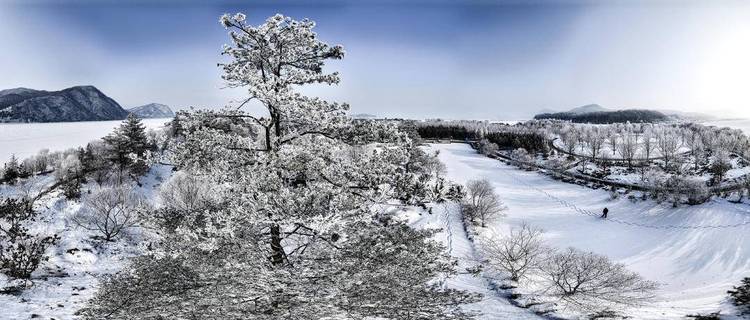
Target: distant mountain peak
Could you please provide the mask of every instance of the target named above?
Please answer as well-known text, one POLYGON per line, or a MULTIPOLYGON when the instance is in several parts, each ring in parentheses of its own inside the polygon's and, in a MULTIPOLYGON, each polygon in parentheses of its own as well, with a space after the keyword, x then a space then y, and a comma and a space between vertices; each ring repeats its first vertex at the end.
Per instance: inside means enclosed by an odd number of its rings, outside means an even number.
POLYGON ((174 113, 169 106, 163 104, 155 103, 148 104, 132 108, 127 111, 134 114, 140 118, 167 118, 174 117, 174 113))

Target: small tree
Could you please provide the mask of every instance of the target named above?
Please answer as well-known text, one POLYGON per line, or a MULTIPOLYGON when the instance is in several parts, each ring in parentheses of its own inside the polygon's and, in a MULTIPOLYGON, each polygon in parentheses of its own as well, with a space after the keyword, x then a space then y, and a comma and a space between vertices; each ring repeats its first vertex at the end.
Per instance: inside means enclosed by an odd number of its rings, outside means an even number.
POLYGON ((107 159, 112 163, 117 166, 118 172, 118 182, 122 184, 122 178, 125 172, 129 171, 136 176, 144 174, 148 169, 146 163, 141 159, 147 151, 151 149, 146 133, 145 128, 140 119, 135 116, 131 113, 123 123, 113 132, 109 135, 103 138, 107 146, 107 159))
POLYGON ((575 306, 585 309, 594 309, 604 303, 632 306, 646 303, 654 297, 653 291, 657 288, 657 284, 651 281, 645 280, 638 274, 627 270, 624 265, 611 262, 607 257, 590 252, 582 252, 571 247, 563 251, 550 256, 543 268, 549 287, 550 293, 575 306))
POLYGON ((34 221, 37 212, 33 210, 31 204, 25 200, 5 199, 0 204, 0 269, 4 270, 5 274, 14 278, 28 279, 41 262, 49 259, 44 254, 47 248, 55 243, 60 238, 55 235, 50 236, 33 234, 29 231, 28 224, 34 221))
POLYGON ((11 184, 15 184, 16 180, 18 179, 20 174, 19 165, 15 155, 11 155, 10 159, 4 166, 4 180, 11 184))
POLYGON ((524 223, 520 228, 515 228, 511 230, 509 234, 499 239, 490 238, 483 243, 482 250, 482 254, 490 269, 492 269, 509 274, 509 279, 513 281, 518 281, 523 278, 530 271, 538 269, 541 265, 548 250, 543 242, 541 229, 535 228, 524 223))
POLYGON ((464 205, 465 211, 468 215, 469 219, 472 223, 478 218, 481 222, 481 226, 485 228, 487 220, 499 215, 504 210, 504 206, 502 202, 494 191, 494 188, 488 180, 483 179, 481 180, 474 180, 467 182, 467 190, 468 194, 467 203, 464 205))
POLYGON ((118 186, 106 187, 101 188, 85 199, 85 207, 74 218, 74 222, 78 225, 88 230, 94 231, 98 233, 98 237, 105 241, 113 241, 127 229, 136 225, 139 210, 144 209, 146 200, 131 188, 121 185, 118 186))
POLYGON ((634 136, 627 132, 624 135, 623 139, 619 145, 618 150, 620 154, 627 162, 629 168, 632 168, 632 161, 636 154, 638 147, 637 140, 634 136))
POLYGON ((726 174, 732 167, 726 152, 717 152, 714 157, 713 161, 710 167, 710 171, 713 176, 713 181, 714 185, 720 185, 726 174))
POLYGON ((479 153, 486 155, 494 155, 495 153, 499 148, 497 144, 492 142, 490 142, 486 139, 484 139, 480 141, 479 153))

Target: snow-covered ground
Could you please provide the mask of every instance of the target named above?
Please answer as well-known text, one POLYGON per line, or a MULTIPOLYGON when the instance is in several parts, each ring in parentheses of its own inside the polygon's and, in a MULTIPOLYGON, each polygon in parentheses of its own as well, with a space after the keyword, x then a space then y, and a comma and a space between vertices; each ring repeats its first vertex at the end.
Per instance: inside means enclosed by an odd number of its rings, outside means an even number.
POLYGON ((429 214, 421 210, 411 210, 406 215, 411 225, 418 228, 442 229, 434 237, 447 248, 449 254, 458 261, 457 270, 459 274, 452 278, 445 280, 444 285, 453 288, 483 294, 482 301, 466 306, 466 309, 474 311, 482 315, 478 319, 543 319, 528 310, 520 308, 512 305, 502 292, 496 291, 490 281, 481 274, 475 275, 467 272, 466 268, 476 267, 479 260, 474 245, 469 239, 462 223, 458 205, 454 203, 446 203, 433 206, 433 213, 429 214))
MULTIPOLYGON (((85 145, 91 141, 106 136, 123 121, 112 121, 71 122, 49 123, 0 123, 0 163, 4 163, 14 154, 19 159, 23 159, 35 154, 42 149, 48 148, 52 152, 85 145)), ((149 129, 156 129, 162 126, 171 119, 143 119, 142 123, 149 129)))
POLYGON ((506 217, 499 219, 488 228, 497 234, 503 234, 512 227, 526 222, 546 230, 545 236, 551 244, 562 248, 570 246, 603 254, 650 279, 663 284, 658 292, 658 300, 652 305, 631 311, 630 315, 638 319, 680 318, 692 313, 707 313, 724 309, 724 314, 732 312, 725 299, 726 291, 750 273, 750 224, 732 228, 714 228, 710 226, 750 222, 750 206, 717 200, 696 206, 683 206, 676 208, 647 201, 633 203, 626 199, 612 200, 607 192, 559 182, 535 172, 526 172, 480 155, 466 144, 435 144, 430 148, 440 151, 440 159, 447 165, 447 177, 456 182, 463 183, 471 179, 485 178, 491 181, 508 208, 506 217), (620 221, 606 220, 582 214, 537 190, 527 187, 526 184, 547 192, 552 196, 593 212, 600 212, 605 207, 610 208, 609 216, 620 221), (636 222, 650 227, 628 225, 622 222, 636 222), (669 228, 672 226, 688 226, 691 228, 669 228))

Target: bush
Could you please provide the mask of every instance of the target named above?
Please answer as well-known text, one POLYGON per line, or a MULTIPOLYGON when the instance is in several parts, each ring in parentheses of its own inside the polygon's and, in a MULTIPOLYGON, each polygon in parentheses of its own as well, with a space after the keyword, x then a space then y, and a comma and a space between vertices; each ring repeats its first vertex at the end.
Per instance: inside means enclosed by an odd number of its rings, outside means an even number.
POLYGON ((215 209, 217 206, 218 198, 215 190, 198 178, 183 171, 179 171, 160 187, 159 192, 159 197, 161 201, 162 207, 154 213, 153 217, 158 226, 168 231, 173 231, 178 227, 182 225, 199 226, 203 224, 203 216, 207 211, 215 209))
POLYGON ((55 235, 51 236, 35 235, 30 233, 27 224, 33 220, 37 214, 31 207, 30 203, 24 200, 10 199, 5 199, 0 205, 0 269, 3 269, 6 275, 15 278, 28 279, 41 262, 49 259, 44 254, 47 248, 55 243, 60 238, 55 235))
POLYGON ((98 233, 97 237, 105 241, 113 241, 127 229, 136 226, 139 211, 146 208, 145 199, 131 188, 122 186, 105 187, 101 188, 85 199, 85 207, 74 218, 74 222, 78 225, 88 230, 94 231, 98 233))
POLYGON ((728 291, 728 293, 732 302, 737 308, 741 316, 742 315, 750 315, 750 277, 747 277, 742 280, 741 285, 733 287, 733 290, 728 291))

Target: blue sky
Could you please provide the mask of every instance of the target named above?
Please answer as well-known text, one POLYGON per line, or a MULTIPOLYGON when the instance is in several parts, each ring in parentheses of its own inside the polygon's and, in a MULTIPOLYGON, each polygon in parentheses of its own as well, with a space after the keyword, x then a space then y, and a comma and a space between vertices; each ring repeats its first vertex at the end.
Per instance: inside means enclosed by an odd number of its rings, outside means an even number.
POLYGON ((348 53, 344 60, 327 65, 343 74, 340 86, 311 88, 305 92, 351 104, 354 113, 372 113, 382 116, 507 119, 521 119, 543 108, 564 109, 595 102, 611 108, 643 107, 697 111, 732 116, 750 116, 750 4, 746 2, 714 1, 454 1, 442 0, 422 1, 334 0, 324 1, 130 1, 0 0, 0 88, 27 87, 52 90, 80 84, 93 84, 126 107, 159 101, 177 108, 198 107, 219 107, 242 96, 242 91, 224 89, 216 63, 221 62, 220 48, 229 39, 217 20, 222 13, 246 12, 251 22, 258 24, 276 11, 293 17, 317 20, 320 37, 331 44, 342 44, 348 53))

